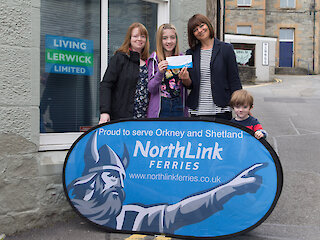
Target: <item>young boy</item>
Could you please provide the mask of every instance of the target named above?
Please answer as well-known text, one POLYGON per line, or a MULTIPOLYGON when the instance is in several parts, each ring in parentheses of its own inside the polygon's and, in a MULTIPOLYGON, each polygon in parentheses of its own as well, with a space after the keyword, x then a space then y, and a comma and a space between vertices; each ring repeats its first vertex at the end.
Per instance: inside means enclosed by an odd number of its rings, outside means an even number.
POLYGON ((237 123, 250 129, 254 131, 254 136, 258 139, 267 137, 267 133, 262 127, 258 120, 252 116, 251 115, 250 111, 253 107, 253 99, 252 95, 245 90, 241 89, 234 92, 231 97, 230 104, 230 105, 234 110, 236 116, 230 121, 236 123, 237 123))

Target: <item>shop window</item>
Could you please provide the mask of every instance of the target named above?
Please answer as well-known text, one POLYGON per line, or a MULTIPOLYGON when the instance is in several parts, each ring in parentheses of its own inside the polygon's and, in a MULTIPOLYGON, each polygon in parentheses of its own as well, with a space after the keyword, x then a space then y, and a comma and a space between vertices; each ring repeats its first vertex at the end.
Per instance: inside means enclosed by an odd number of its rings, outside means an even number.
POLYGON ((102 54, 101 63, 101 75, 102 77, 107 67, 108 60, 121 45, 125 37, 128 27, 134 22, 139 22, 145 25, 149 33, 150 47, 150 52, 154 51, 156 46, 156 35, 157 27, 161 24, 169 21, 169 1, 165 0, 101 0, 101 20, 102 24, 101 29, 101 50, 102 54))
POLYGON ((128 27, 132 22, 141 22, 147 27, 150 37, 150 51, 155 50, 155 36, 158 25, 169 21, 169 2, 164 0, 151 1, 147 0, 74 0, 63 1, 57 0, 41 0, 40 58, 41 62, 40 81, 41 98, 40 103, 40 150, 68 149, 76 138, 83 132, 98 124, 99 118, 99 83, 107 66, 108 60, 123 41, 128 27))
POLYGON ((100 80, 100 0, 70 0, 66 1, 52 0, 41 0, 41 63, 40 82, 41 86, 40 119, 40 133, 52 133, 75 132, 83 131, 97 122, 98 114, 98 84, 100 80), (72 8, 72 14, 69 13, 72 8))
POLYGON ((138 0, 109 0, 108 17, 108 57, 109 59, 120 46, 124 40, 128 27, 134 22, 138 22, 143 23, 146 27, 148 31, 150 40, 150 51, 155 50, 155 36, 157 28, 157 4, 155 3, 138 0))
POLYGON ((235 53, 237 62, 239 65, 254 66, 255 66, 255 44, 236 43, 232 43, 235 53))

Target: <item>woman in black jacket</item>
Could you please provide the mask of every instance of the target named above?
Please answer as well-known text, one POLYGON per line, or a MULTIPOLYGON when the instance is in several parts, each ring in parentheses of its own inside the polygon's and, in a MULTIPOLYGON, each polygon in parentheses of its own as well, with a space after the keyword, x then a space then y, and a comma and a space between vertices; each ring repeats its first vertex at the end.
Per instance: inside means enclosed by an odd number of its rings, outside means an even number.
POLYGON ((148 78, 146 61, 149 56, 149 39, 148 32, 144 25, 140 23, 133 23, 128 29, 125 39, 121 47, 117 50, 112 58, 111 58, 106 71, 100 85, 100 119, 99 124, 122 118, 141 118, 146 117, 148 102, 148 88, 147 90, 148 78))
POLYGON ((232 45, 218 40, 214 36, 214 31, 209 19, 205 15, 197 14, 189 19, 188 24, 188 40, 190 48, 185 54, 192 55, 193 63, 193 68, 183 69, 183 75, 181 78, 188 82, 188 86, 191 90, 187 100, 187 105, 190 109, 191 116, 201 116, 217 118, 221 118, 229 120, 232 118, 232 110, 229 106, 230 99, 233 92, 242 88, 238 72, 237 64, 234 51, 232 45))

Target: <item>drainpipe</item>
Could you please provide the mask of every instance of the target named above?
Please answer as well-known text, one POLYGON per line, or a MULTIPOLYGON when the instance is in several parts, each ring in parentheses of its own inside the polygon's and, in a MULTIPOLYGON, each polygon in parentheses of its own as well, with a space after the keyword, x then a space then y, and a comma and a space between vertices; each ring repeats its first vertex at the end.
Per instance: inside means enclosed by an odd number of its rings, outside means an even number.
POLYGON ((314 73, 315 70, 315 36, 316 20, 316 11, 315 7, 316 3, 315 0, 313 0, 313 3, 311 7, 312 8, 313 16, 313 40, 312 57, 312 67, 314 73))
POLYGON ((225 13, 226 15, 225 10, 226 7, 225 0, 223 0, 223 21, 222 25, 223 23, 222 28, 223 26, 222 33, 222 38, 221 38, 223 42, 225 39, 225 13))
POLYGON ((217 26, 216 32, 217 30, 217 38, 221 40, 222 40, 221 31, 221 5, 220 0, 218 0, 216 6, 217 10, 216 19, 217 17, 216 23, 217 21, 217 25, 216 28, 217 26))

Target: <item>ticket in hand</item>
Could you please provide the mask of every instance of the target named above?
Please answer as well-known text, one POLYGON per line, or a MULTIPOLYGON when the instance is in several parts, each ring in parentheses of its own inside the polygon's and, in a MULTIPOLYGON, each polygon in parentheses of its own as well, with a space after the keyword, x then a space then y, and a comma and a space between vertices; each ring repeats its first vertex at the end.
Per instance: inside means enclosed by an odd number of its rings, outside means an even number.
POLYGON ((192 55, 185 55, 181 56, 178 56, 166 57, 167 62, 168 60, 168 65, 167 69, 179 69, 184 67, 191 68, 192 68, 193 64, 192 63, 192 55))

